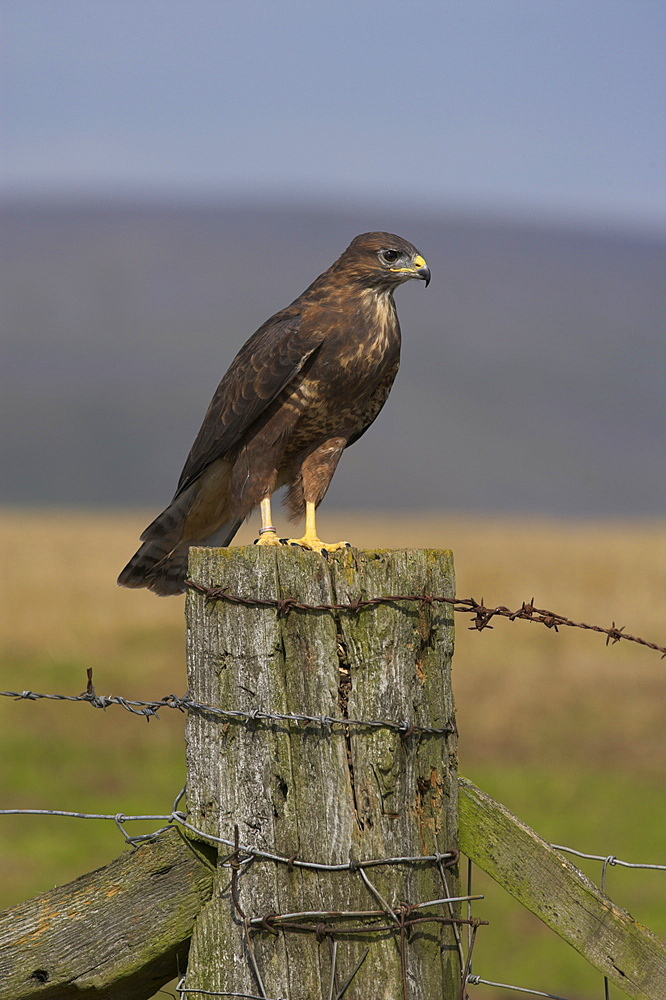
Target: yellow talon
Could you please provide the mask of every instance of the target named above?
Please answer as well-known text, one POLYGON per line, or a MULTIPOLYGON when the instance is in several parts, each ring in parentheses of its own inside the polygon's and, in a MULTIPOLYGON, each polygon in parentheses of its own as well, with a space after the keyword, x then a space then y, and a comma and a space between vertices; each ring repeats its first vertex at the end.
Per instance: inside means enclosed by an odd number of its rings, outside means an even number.
POLYGON ((282 544, 299 546, 306 549, 323 553, 336 552, 350 547, 350 543, 346 541, 342 541, 334 543, 326 543, 320 540, 317 534, 315 519, 315 507, 314 503, 306 502, 306 523, 304 535, 300 538, 279 539, 282 544))
POLYGON ((261 532, 253 544, 260 546, 280 546, 282 541, 278 539, 276 530, 274 529, 261 532))
POLYGON ((336 552, 350 547, 349 541, 342 541, 334 543, 325 543, 317 537, 307 534, 300 538, 290 538, 280 539, 280 544, 298 546, 313 551, 317 551, 323 553, 336 552))

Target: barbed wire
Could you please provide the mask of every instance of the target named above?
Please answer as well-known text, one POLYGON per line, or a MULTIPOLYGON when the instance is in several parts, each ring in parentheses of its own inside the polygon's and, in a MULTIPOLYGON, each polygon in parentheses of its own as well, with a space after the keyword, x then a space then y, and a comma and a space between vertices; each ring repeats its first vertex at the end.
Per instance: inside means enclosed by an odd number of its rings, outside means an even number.
MULTIPOLYGON (((206 841, 230 849, 219 864, 230 869, 234 907, 244 929, 248 956, 261 994, 215 991, 186 986, 184 976, 176 987, 181 999, 189 994, 269 1000, 254 955, 250 931, 314 932, 320 941, 327 938, 332 949, 330 993, 331 1000, 341 1000, 366 957, 367 950, 340 990, 336 977, 337 945, 334 936, 373 932, 398 933, 404 995, 407 999, 406 935, 410 926, 427 922, 452 925, 462 965, 462 998, 467 985, 484 985, 559 1000, 567 1000, 559 995, 487 980, 471 972, 472 951, 478 927, 488 922, 471 916, 471 903, 484 897, 473 894, 450 896, 444 870, 458 864, 459 856, 457 850, 429 855, 355 860, 335 864, 283 856, 251 845, 240 844, 236 826, 234 839, 216 836, 196 827, 178 807, 186 789, 177 795, 170 813, 133 815, 89 813, 42 809, 1 809, 0 815, 39 815, 113 821, 128 844, 137 846, 176 827, 206 841), (315 871, 357 873, 382 908, 377 910, 339 911, 305 911, 249 917, 241 910, 236 883, 240 868, 258 860, 315 871), (390 906, 370 881, 365 870, 378 866, 433 864, 440 872, 446 895, 437 899, 390 906), (165 823, 151 833, 131 836, 124 827, 131 822, 165 823), (453 904, 468 903, 467 918, 454 916, 453 904), (463 955, 460 933, 464 925, 468 927, 467 954, 463 955), (448 907, 448 914, 421 912, 439 906, 448 907), (353 923, 364 920, 372 924, 353 923)), ((623 639, 651 648, 666 657, 666 648, 625 632, 613 622, 610 628, 579 622, 535 606, 533 599, 514 611, 502 606, 487 608, 482 601, 437 595, 387 595, 335 604, 306 604, 289 597, 277 599, 247 598, 188 580, 187 585, 209 601, 223 601, 249 607, 271 607, 281 616, 296 612, 321 611, 359 613, 367 608, 402 602, 430 605, 446 604, 456 612, 472 614, 472 631, 493 627, 490 623, 495 617, 536 622, 558 631, 561 626, 605 633, 607 646, 623 639)), ((87 690, 77 695, 3 691, 0 695, 15 700, 43 700, 82 702, 104 710, 113 704, 149 721, 165 708, 186 712, 202 713, 245 724, 275 723, 298 726, 340 727, 345 733, 352 727, 390 729, 405 739, 413 734, 445 737, 455 732, 454 724, 438 727, 422 726, 407 719, 354 719, 259 710, 227 709, 172 694, 150 701, 95 694, 92 669, 87 670, 87 690)), ((552 844, 553 849, 602 863, 601 887, 604 892, 606 873, 609 866, 666 871, 666 865, 623 861, 612 855, 589 854, 562 845, 552 844)))
MULTIPOLYGON (((228 847, 230 853, 217 864, 231 870, 234 893, 238 899, 235 881, 239 869, 257 860, 272 861, 286 866, 316 871, 357 873, 381 905, 382 909, 361 911, 302 911, 290 913, 274 913, 248 918, 244 913, 241 918, 247 932, 263 930, 273 933, 277 930, 315 933, 321 939, 335 935, 396 931, 401 934, 400 946, 404 981, 406 977, 404 952, 407 930, 413 925, 432 922, 455 927, 457 945, 462 949, 458 929, 467 925, 470 932, 466 957, 463 963, 463 983, 470 986, 483 985, 556 1000, 568 1000, 561 995, 486 979, 471 972, 471 958, 477 928, 488 922, 471 916, 470 909, 466 918, 453 916, 452 904, 479 901, 485 896, 471 892, 471 881, 466 895, 449 895, 445 869, 453 868, 459 863, 459 851, 451 851, 428 855, 357 859, 335 864, 289 857, 240 843, 236 825, 233 839, 216 836, 195 826, 178 807, 185 793, 185 787, 179 791, 169 813, 126 814, 122 813, 108 814, 46 809, 1 809, 0 815, 53 816, 75 819, 113 821, 131 847, 155 839, 175 826, 187 830, 204 841, 228 847), (439 870, 446 893, 445 897, 391 907, 368 878, 365 869, 393 865, 434 864, 439 870), (130 836, 124 826, 134 822, 160 822, 165 824, 150 833, 130 836), (390 922, 386 923, 340 925, 339 920, 377 920, 386 915, 390 922), (418 915, 419 911, 436 906, 448 906, 449 915, 434 914, 418 915)), ((612 855, 590 854, 564 845, 550 844, 553 849, 604 864, 601 887, 603 892, 607 866, 666 871, 666 865, 646 862, 629 862, 612 855)), ((258 994, 210 990, 186 986, 184 976, 175 987, 181 998, 191 995, 245 998, 249 1000, 270 1000, 265 990, 258 994)), ((342 998, 361 963, 341 990, 330 995, 342 998)), ((335 977, 335 961, 333 961, 332 982, 335 977)))
MULTIPOLYGON (((456 867, 459 859, 458 850, 432 854, 363 859, 355 859, 342 863, 311 861, 280 855, 240 843, 238 828, 235 824, 233 840, 211 834, 190 823, 178 806, 185 792, 183 787, 176 797, 170 814, 146 814, 131 816, 123 814, 91 814, 58 810, 36 810, 22 809, 0 810, 0 815, 42 815, 114 821, 127 841, 135 847, 140 841, 153 840, 175 824, 191 832, 204 841, 232 848, 231 852, 217 863, 217 867, 228 867, 231 871, 231 893, 236 914, 243 926, 248 958, 255 978, 261 991, 260 995, 199 990, 180 986, 179 995, 202 993, 215 996, 257 997, 261 1000, 268 999, 254 952, 251 931, 315 933, 319 941, 327 938, 331 944, 336 936, 398 933, 404 1000, 408 1000, 406 947, 408 930, 413 926, 428 923, 447 925, 471 924, 474 930, 488 922, 477 918, 462 918, 454 915, 451 908, 454 903, 483 899, 482 895, 449 895, 444 869, 456 867), (321 872, 345 872, 357 874, 383 908, 379 910, 357 911, 331 910, 265 914, 259 917, 248 917, 240 906, 236 879, 241 867, 257 860, 266 860, 286 865, 289 871, 298 868, 321 872), (389 907, 364 870, 379 866, 434 865, 442 878, 447 896, 416 903, 401 902, 397 907, 389 907), (150 834, 130 837, 123 828, 128 821, 165 821, 169 824, 150 834), (419 912, 437 906, 448 906, 450 915, 419 912), (391 923, 376 923, 383 916, 389 916, 391 923), (358 921, 351 924, 339 925, 339 920, 358 921)), ((342 998, 365 958, 367 951, 341 989, 332 990, 336 980, 336 951, 334 947, 331 976, 331 997, 342 998)))
MULTIPOLYGON (((396 907, 390 906, 362 869, 369 864, 353 867, 383 909, 370 911, 302 911, 285 914, 271 914, 256 918, 248 918, 240 903, 237 883, 239 866, 239 826, 234 827, 234 856, 230 859, 231 875, 231 894, 236 918, 242 923, 249 962, 263 998, 267 997, 254 950, 251 934, 252 929, 276 933, 276 930, 314 933, 318 941, 328 940, 331 953, 331 966, 329 990, 329 999, 341 1000, 369 953, 368 947, 340 989, 337 985, 337 935, 360 935, 398 933, 398 940, 403 1000, 408 1000, 409 994, 406 950, 408 929, 415 925, 430 923, 454 926, 469 924, 471 934, 466 966, 461 981, 461 994, 464 993, 466 975, 469 968, 475 936, 479 926, 487 925, 487 921, 471 917, 467 919, 455 916, 451 909, 452 903, 484 897, 461 896, 440 898, 412 904, 403 901, 396 907), (450 915, 432 914, 413 916, 417 911, 442 905, 448 906, 450 915), (344 927, 332 922, 337 920, 367 921, 344 927), (366 922, 386 915, 390 921, 387 925, 366 922)), ((448 889, 442 863, 443 855, 437 855, 434 861, 448 895, 448 889)), ((457 863, 459 855, 456 850, 447 866, 451 867, 457 863)), ((383 863, 394 863, 396 859, 392 859, 383 863)))
MULTIPOLYGON (((188 830, 204 841, 223 845, 232 849, 227 857, 218 861, 218 867, 228 867, 231 872, 231 894, 235 911, 243 927, 248 959, 261 994, 228 993, 185 987, 182 979, 179 985, 179 994, 206 993, 219 996, 257 997, 261 1000, 268 998, 254 951, 251 931, 314 933, 320 941, 327 939, 333 945, 334 937, 393 933, 398 935, 401 974, 404 1000, 409 1000, 406 950, 408 930, 420 924, 470 925, 474 934, 479 926, 487 924, 483 919, 456 917, 450 909, 454 903, 483 899, 482 895, 449 895, 444 870, 455 867, 460 859, 458 850, 432 854, 360 859, 339 863, 303 860, 294 856, 288 857, 240 843, 238 825, 234 826, 234 840, 214 835, 195 826, 178 807, 185 792, 184 787, 175 798, 171 813, 130 816, 123 814, 92 814, 59 810, 0 810, 0 815, 45 815, 85 819, 113 820, 131 844, 157 837, 170 827, 162 827, 151 835, 130 838, 123 829, 125 823, 133 821, 166 821, 188 830), (258 860, 266 860, 286 865, 289 871, 298 868, 321 872, 346 872, 358 875, 383 909, 376 910, 332 910, 270 913, 249 918, 240 906, 237 881, 240 866, 258 860), (365 869, 381 866, 420 865, 433 865, 442 878, 447 895, 420 902, 403 902, 391 907, 370 880, 365 869), (422 912, 441 906, 449 907, 449 914, 422 912), (380 922, 382 917, 389 917, 389 922, 380 922)), ((341 1000, 367 955, 368 948, 342 987, 337 987, 337 950, 333 947, 330 978, 331 985, 330 996, 341 1000)))
MULTIPOLYGON (((416 904, 403 904, 397 908, 387 906, 381 910, 355 911, 305 911, 283 914, 270 914, 266 916, 249 918, 249 926, 266 929, 270 931, 276 928, 295 930, 309 930, 314 931, 331 929, 321 922, 336 919, 371 919, 383 916, 393 916, 398 924, 401 914, 408 914, 427 907, 466 901, 470 899, 483 899, 483 895, 471 896, 456 896, 430 900, 416 904), (310 921, 315 919, 319 921, 316 925, 302 923, 305 919, 310 921)), ((438 916, 405 920, 406 924, 432 920, 449 923, 468 924, 476 921, 460 918, 442 917, 438 916)), ((335 933, 354 934, 359 932, 359 927, 341 927, 335 926, 335 933)), ((393 925, 373 926, 372 931, 386 931, 392 929, 393 925)))
MULTIPOLYGON (((398 932, 404 1000, 408 998, 406 957, 407 931, 414 926, 427 923, 446 925, 471 925, 474 931, 488 922, 480 919, 455 917, 451 908, 456 903, 482 899, 482 895, 449 895, 444 869, 456 866, 460 857, 458 850, 428 855, 362 859, 336 864, 309 861, 275 854, 239 842, 238 825, 234 829, 234 840, 222 838, 202 830, 190 823, 178 805, 186 790, 182 788, 175 800, 170 814, 146 814, 131 816, 123 814, 91 814, 58 810, 2 809, 0 815, 42 815, 114 821, 127 841, 134 846, 144 840, 153 840, 175 823, 207 842, 224 845, 233 849, 227 857, 218 861, 218 866, 231 869, 231 891, 235 909, 244 929, 248 957, 255 977, 261 990, 260 994, 234 993, 185 987, 182 978, 177 989, 181 997, 187 994, 204 994, 212 996, 248 997, 252 1000, 267 1000, 268 996, 264 988, 250 935, 250 931, 315 933, 319 941, 328 938, 332 944, 334 936, 398 932), (317 871, 357 873, 383 908, 379 910, 353 911, 331 910, 265 914, 259 917, 248 918, 240 907, 236 882, 240 867, 259 859, 285 864, 290 869, 299 868, 317 871), (397 907, 390 907, 367 876, 365 869, 380 866, 396 866, 405 864, 414 865, 428 864, 436 866, 447 892, 446 896, 417 903, 402 903, 397 907), (128 821, 165 821, 169 824, 150 834, 130 837, 123 828, 128 821), (446 905, 449 909, 448 917, 434 912, 418 915, 420 911, 446 905), (387 924, 376 922, 384 915, 393 921, 387 924), (341 925, 340 920, 366 922, 341 925)), ((330 993, 331 997, 342 998, 367 954, 368 949, 341 989, 330 993)), ((330 984, 336 983, 336 952, 334 948, 330 984)))
POLYGON ((625 632, 625 626, 616 626, 615 622, 609 627, 577 622, 555 612, 535 607, 533 598, 513 611, 502 605, 490 608, 472 598, 462 598, 424 593, 417 595, 386 595, 340 603, 324 604, 310 604, 301 602, 292 597, 264 599, 229 593, 225 588, 208 586, 189 579, 184 582, 188 588, 201 594, 207 601, 222 601, 248 607, 275 608, 279 615, 286 615, 293 611, 332 611, 357 613, 369 607, 400 602, 408 602, 424 604, 447 604, 456 612, 472 614, 471 630, 479 631, 493 627, 490 623, 494 617, 506 618, 511 621, 522 620, 538 623, 556 631, 561 627, 570 627, 605 634, 607 646, 623 640, 636 643, 661 653, 666 658, 666 647, 625 632))
POLYGON ((309 715, 301 713, 282 713, 258 709, 245 710, 227 709, 172 694, 150 701, 126 698, 122 696, 100 696, 96 694, 92 681, 93 671, 87 668, 88 683, 86 691, 76 695, 51 694, 29 691, 0 691, 0 697, 29 701, 46 700, 89 703, 93 708, 104 709, 112 705, 119 706, 131 714, 144 717, 148 720, 158 717, 159 711, 163 708, 204 713, 228 720, 247 723, 276 722, 298 725, 315 725, 323 727, 381 728, 397 731, 404 740, 413 734, 428 736, 446 736, 457 732, 453 723, 442 727, 423 726, 406 719, 402 720, 341 718, 324 715, 309 715))

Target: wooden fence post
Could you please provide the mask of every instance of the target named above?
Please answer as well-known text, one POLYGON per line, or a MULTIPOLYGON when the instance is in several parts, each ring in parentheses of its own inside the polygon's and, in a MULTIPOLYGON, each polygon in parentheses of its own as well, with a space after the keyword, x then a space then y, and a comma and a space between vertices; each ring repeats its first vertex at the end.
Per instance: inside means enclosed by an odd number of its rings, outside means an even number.
POLYGON ((450 671, 453 635, 452 608, 444 603, 398 600, 343 610, 295 609, 286 598, 308 605, 342 604, 389 595, 454 595, 451 553, 431 550, 347 552, 330 559, 295 548, 191 549, 190 575, 195 584, 250 599, 245 605, 190 590, 187 600, 189 696, 195 700, 248 714, 235 720, 191 710, 186 733, 188 773, 187 796, 190 824, 233 845, 220 846, 212 896, 196 920, 182 996, 188 998, 201 989, 224 995, 296 1000, 430 1000, 460 996, 461 973, 449 903, 415 906, 459 894, 455 852, 457 845, 457 767, 450 671), (247 717, 256 711, 317 717, 316 723, 247 717), (337 871, 304 867, 301 862, 341 866, 337 871), (362 865, 370 859, 410 859, 372 866, 362 865), (247 847, 285 860, 274 860, 242 850, 247 847))

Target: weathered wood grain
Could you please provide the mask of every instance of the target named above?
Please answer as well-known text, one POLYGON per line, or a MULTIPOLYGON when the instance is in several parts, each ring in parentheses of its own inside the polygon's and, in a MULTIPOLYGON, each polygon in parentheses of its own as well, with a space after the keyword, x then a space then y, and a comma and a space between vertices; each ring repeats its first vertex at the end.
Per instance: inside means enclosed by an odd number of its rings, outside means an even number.
POLYGON ((185 967, 193 922, 203 903, 210 897, 213 883, 212 869, 176 831, 168 831, 155 841, 125 852, 105 867, 0 913, 0 999, 11 1000, 140 1000, 148 998, 185 967))
POLYGON ((504 806, 463 778, 459 782, 460 822, 460 848, 476 864, 494 878, 501 886, 535 914, 629 996, 643 1000, 666 998, 666 944, 609 899, 576 867, 518 819, 504 806))
MULTIPOLYGON (((188 807, 194 824, 215 835, 231 838, 238 823, 240 842, 299 859, 336 863, 379 857, 421 856, 457 847, 457 795, 455 738, 366 729, 256 722, 224 722, 191 712, 187 727, 188 807)), ((274 609, 210 602, 192 591, 187 598, 189 692, 194 699, 223 706, 355 718, 410 720, 421 725, 441 727, 453 721, 450 669, 453 618, 449 606, 396 603, 353 612, 293 611, 280 617, 274 609)), ((346 1000, 396 1000, 404 995, 398 929, 382 914, 379 925, 392 924, 392 930, 372 933, 370 920, 330 920, 330 924, 359 925, 357 934, 336 936, 335 987, 331 994, 333 935, 326 932, 252 930, 246 935, 240 910, 249 918, 289 912, 381 910, 381 905, 357 872, 313 872, 259 860, 239 871, 235 906, 229 868, 219 867, 214 896, 195 923, 186 987, 262 994, 248 951, 248 938, 267 996, 303 1000, 326 1000, 337 993, 369 949, 344 996, 346 1000)), ((346 552, 329 560, 303 550, 249 547, 244 549, 191 549, 190 574, 195 581, 249 597, 294 598, 308 604, 336 603, 383 594, 454 593, 450 554, 426 551, 346 552)), ((460 969, 451 928, 432 922, 409 930, 405 954, 409 1000, 453 997, 460 988, 460 969)), ((368 869, 367 876, 390 907, 445 896, 440 873, 430 862, 368 869)), ((449 874, 449 889, 457 892, 456 872, 449 874)), ((327 923, 316 918, 301 923, 327 923)))

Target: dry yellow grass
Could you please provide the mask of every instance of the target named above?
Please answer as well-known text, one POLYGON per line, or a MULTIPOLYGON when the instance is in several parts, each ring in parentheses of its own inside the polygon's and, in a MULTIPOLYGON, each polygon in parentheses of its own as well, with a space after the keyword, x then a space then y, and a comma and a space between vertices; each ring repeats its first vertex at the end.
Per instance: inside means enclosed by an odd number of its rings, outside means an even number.
MULTIPOLYGON (((52 662, 51 690, 62 688, 57 666, 67 660, 94 667, 99 690, 112 663, 114 685, 122 678, 128 694, 145 697, 184 688, 182 599, 159 599, 146 592, 121 590, 113 582, 147 520, 146 514, 5 511, 0 518, 0 545, 5 571, 2 578, 0 641, 7 658, 23 661, 38 658, 46 669, 52 662), (125 669, 115 660, 130 657, 125 669)), ((631 760, 648 769, 662 766, 661 721, 664 667, 656 653, 624 642, 607 649, 599 635, 567 629, 557 635, 534 623, 496 621, 493 631, 469 632, 464 614, 457 616, 455 679, 464 761, 494 753, 518 755, 562 748, 563 738, 576 741, 568 752, 591 754, 610 763, 631 760)), ((625 625, 628 631, 665 644, 664 606, 666 593, 666 526, 660 522, 585 522, 441 515, 322 515, 324 537, 345 537, 364 547, 446 547, 454 549, 458 594, 514 607, 533 596, 539 605, 588 623, 625 625)), ((5 677, 5 683, 24 688, 30 679, 5 677)), ((237 540, 246 544, 254 535, 247 525, 237 540)))
MULTIPOLYGON (((468 632, 466 616, 458 614, 454 678, 461 742, 461 771, 506 803, 547 837, 585 850, 653 861, 664 836, 661 785, 666 768, 663 740, 665 662, 654 652, 626 642, 606 648, 602 636, 570 629, 557 634, 533 623, 497 621, 492 631, 468 632)), ((32 511, 0 511, 0 550, 3 568, 0 597, 1 689, 76 693, 85 687, 85 667, 93 667, 97 692, 149 699, 185 690, 183 600, 118 589, 114 583, 150 514, 32 511)), ((662 522, 601 522, 456 516, 451 514, 332 515, 322 512, 320 528, 325 539, 346 538, 359 547, 438 547, 454 549, 458 594, 513 607, 534 596, 538 605, 588 623, 626 625, 626 630, 665 645, 666 524, 662 522)), ((20 806, 130 812, 166 810, 183 777, 182 716, 172 712, 150 726, 114 708, 102 715, 83 705, 0 701, 0 746, 4 759, 0 807, 20 806)), ((122 846, 112 824, 52 830, 56 820, 30 820, 0 818, 2 901, 5 905, 109 860, 122 846)), ((506 946, 496 937, 480 935, 479 954, 490 965, 476 970, 489 978, 501 975, 535 988, 595 996, 597 979, 581 976, 576 956, 529 920, 524 911, 511 912, 501 905, 489 914, 511 938, 530 939, 529 957, 511 952, 520 966, 506 968, 506 946), (558 972, 543 979, 542 970, 554 962, 558 972)), ((614 869, 612 882, 630 895, 618 899, 658 931, 661 887, 614 869)), ((490 1000, 503 994, 478 988, 478 1000, 490 1000)), ((240 545, 254 538, 247 525, 237 539, 240 545)))

